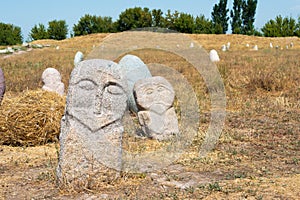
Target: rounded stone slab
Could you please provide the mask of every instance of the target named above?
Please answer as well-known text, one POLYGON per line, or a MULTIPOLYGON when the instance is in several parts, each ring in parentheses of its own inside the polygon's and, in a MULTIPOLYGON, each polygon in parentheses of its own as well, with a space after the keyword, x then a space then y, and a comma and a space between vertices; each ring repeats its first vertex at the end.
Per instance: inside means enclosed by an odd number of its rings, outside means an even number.
POLYGON ((83 53, 79 51, 75 54, 74 61, 74 65, 76 66, 79 62, 83 61, 84 57, 83 53))
POLYGON ((136 113, 138 112, 138 108, 135 101, 133 94, 133 89, 134 85, 138 80, 147 78, 152 77, 152 76, 147 66, 139 57, 132 55, 125 55, 119 62, 119 64, 126 77, 127 81, 128 93, 127 92, 129 109, 134 112, 136 113))
POLYGON ((213 62, 219 62, 220 60, 219 56, 216 50, 212 49, 210 52, 209 57, 210 55, 210 60, 213 62))

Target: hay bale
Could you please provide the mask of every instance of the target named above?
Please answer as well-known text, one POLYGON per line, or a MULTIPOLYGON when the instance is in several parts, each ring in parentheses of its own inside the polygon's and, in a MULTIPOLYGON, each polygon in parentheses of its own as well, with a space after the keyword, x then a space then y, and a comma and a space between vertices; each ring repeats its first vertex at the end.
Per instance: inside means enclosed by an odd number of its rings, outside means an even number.
POLYGON ((41 90, 37 90, 33 91, 27 91, 16 97, 12 98, 5 97, 0 108, 0 145, 23 146, 30 146, 43 145, 47 143, 57 141, 60 130, 60 121, 63 115, 65 106, 65 98, 55 93, 41 90))

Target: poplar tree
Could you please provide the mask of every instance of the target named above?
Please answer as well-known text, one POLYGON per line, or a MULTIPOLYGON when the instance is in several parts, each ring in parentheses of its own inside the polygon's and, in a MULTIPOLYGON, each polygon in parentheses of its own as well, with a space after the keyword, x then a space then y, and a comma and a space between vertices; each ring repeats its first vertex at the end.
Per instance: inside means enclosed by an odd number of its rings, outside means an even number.
POLYGON ((211 13, 213 25, 214 25, 215 33, 220 34, 218 33, 222 33, 224 34, 227 32, 228 28, 228 22, 229 18, 228 15, 229 9, 227 9, 227 0, 220 0, 219 3, 214 5, 212 13, 211 13))
POLYGON ((235 34, 240 34, 242 30, 242 17, 241 19, 242 13, 242 8, 243 0, 234 0, 233 4, 233 8, 230 13, 230 17, 232 18, 231 23, 232 33, 235 34))
POLYGON ((254 24, 256 11, 257 5, 257 0, 244 0, 242 4, 242 34, 251 35, 253 35, 255 32, 254 24))

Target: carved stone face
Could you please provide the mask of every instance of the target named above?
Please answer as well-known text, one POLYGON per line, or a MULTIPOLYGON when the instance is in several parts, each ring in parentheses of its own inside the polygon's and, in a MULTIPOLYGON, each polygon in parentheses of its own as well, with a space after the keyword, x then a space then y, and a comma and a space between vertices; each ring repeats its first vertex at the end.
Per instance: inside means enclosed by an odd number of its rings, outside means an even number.
POLYGON ((42 75, 42 80, 45 85, 50 85, 57 82, 61 82, 61 76, 59 72, 54 68, 48 68, 46 69, 45 69, 42 75))
POLYGON ((127 106, 127 99, 124 81, 122 75, 118 69, 118 65, 111 61, 97 59, 92 60, 88 60, 80 62, 73 71, 71 77, 67 101, 67 113, 77 119, 82 124, 88 128, 93 132, 97 131, 102 128, 121 120, 122 116, 123 116, 127 106))
POLYGON ((48 68, 43 72, 42 76, 42 80, 44 84, 42 88, 43 89, 49 91, 57 92, 58 94, 63 95, 64 93, 64 85, 61 81, 61 77, 60 72, 53 68, 48 68))
POLYGON ((172 106, 174 99, 175 93, 171 85, 166 79, 162 77, 156 76, 157 77, 153 77, 140 80, 136 83, 134 87, 134 91, 137 103, 141 111, 142 110, 148 110, 153 111, 159 114, 160 114, 164 112, 169 108, 172 106))

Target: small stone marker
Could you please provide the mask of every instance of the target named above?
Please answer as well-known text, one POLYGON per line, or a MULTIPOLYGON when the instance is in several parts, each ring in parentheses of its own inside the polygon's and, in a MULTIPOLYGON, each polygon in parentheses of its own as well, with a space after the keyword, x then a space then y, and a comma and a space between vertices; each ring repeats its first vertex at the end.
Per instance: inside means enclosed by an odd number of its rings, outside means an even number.
POLYGON ((209 57, 210 55, 210 60, 213 62, 219 62, 220 60, 219 56, 216 50, 212 49, 210 52, 209 57))
POLYGON ((133 94, 133 89, 134 85, 138 80, 147 78, 152 77, 152 76, 147 66, 139 57, 132 55, 125 55, 119 62, 119 64, 127 80, 127 86, 128 88, 127 92, 129 109, 137 114, 138 110, 133 94))
POLYGON ((273 48, 273 44, 271 42, 270 44, 270 48, 273 48))
POLYGON ((2 102, 5 92, 6 89, 5 80, 4 74, 1 68, 0 69, 0 103, 2 102))
POLYGON ((7 47, 8 52, 10 53, 14 53, 15 50, 11 47, 7 47))
POLYGON ((9 53, 7 49, 1 49, 0 52, 0 54, 4 54, 9 53))
POLYGON ((170 137, 179 133, 178 125, 178 121, 176 116, 175 109, 172 107, 175 95, 172 85, 164 78, 159 76, 148 78, 137 81, 134 87, 134 92, 137 104, 139 108, 138 116, 140 125, 142 126, 142 129, 146 136, 159 140, 165 140, 170 138, 170 137))
POLYGON ((122 157, 121 142, 122 134, 124 130, 121 120, 127 107, 126 82, 118 64, 111 61, 99 59, 94 59, 90 60, 85 60, 77 64, 72 72, 67 97, 67 101, 65 115, 61 120, 60 149, 59 161, 57 171, 58 182, 63 185, 65 184, 80 189, 87 187, 91 188, 96 187, 99 183, 110 180, 110 178, 114 179, 119 173, 110 168, 121 170, 121 155, 122 157))
POLYGON ((227 51, 226 45, 222 45, 221 49, 223 52, 227 51))
POLYGON ((254 51, 258 51, 258 46, 256 44, 253 48, 254 51))
POLYGON ((22 44, 22 48, 23 47, 29 48, 30 47, 29 43, 25 42, 23 42, 22 44))
POLYGON ((230 48, 231 43, 229 41, 226 46, 226 49, 229 50, 230 48))
POLYGON ((79 62, 83 61, 84 57, 84 56, 82 52, 78 51, 75 55, 74 60, 74 66, 76 66, 79 62))
POLYGON ((48 68, 43 72, 42 76, 42 80, 44 84, 45 85, 41 88, 44 90, 59 93, 57 94, 63 95, 64 93, 64 85, 61 81, 61 76, 59 72, 56 69, 52 68, 48 68))

